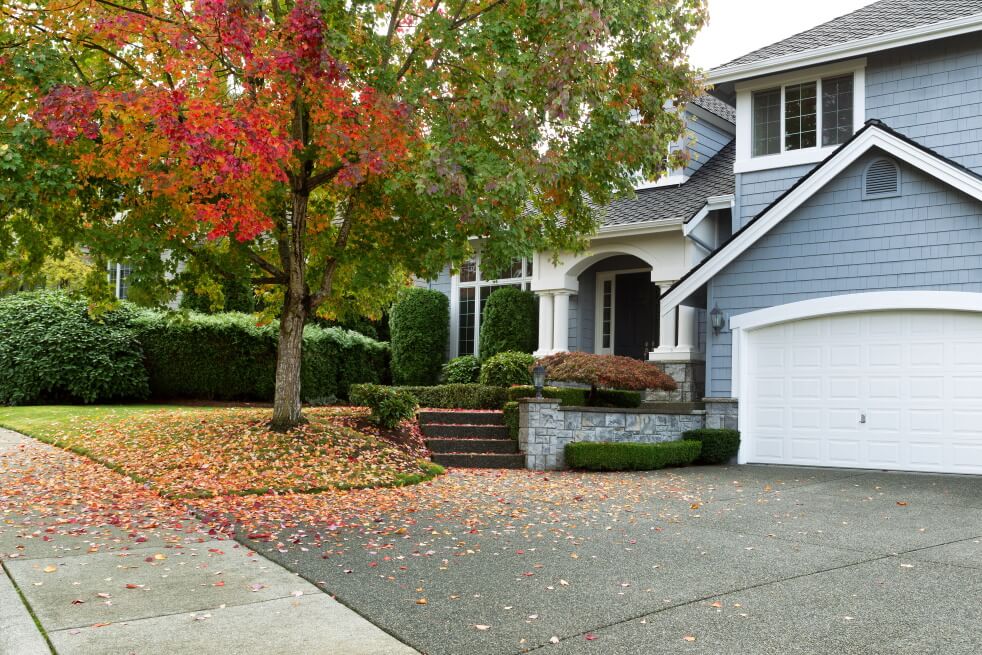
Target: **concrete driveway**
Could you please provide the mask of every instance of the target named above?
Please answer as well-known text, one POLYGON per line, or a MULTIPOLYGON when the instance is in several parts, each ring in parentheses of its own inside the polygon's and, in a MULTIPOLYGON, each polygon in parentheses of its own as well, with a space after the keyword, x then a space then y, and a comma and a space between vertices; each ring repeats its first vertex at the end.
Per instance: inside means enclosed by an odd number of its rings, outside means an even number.
POLYGON ((744 466, 692 468, 641 474, 597 474, 453 471, 429 488, 409 492, 398 502, 368 513, 360 527, 302 523, 279 535, 279 545, 243 539, 261 552, 296 571, 401 640, 424 653, 472 655, 537 651, 569 654, 692 653, 976 654, 982 651, 982 478, 782 467, 744 466), (398 525, 405 527, 373 534, 370 525, 398 525))

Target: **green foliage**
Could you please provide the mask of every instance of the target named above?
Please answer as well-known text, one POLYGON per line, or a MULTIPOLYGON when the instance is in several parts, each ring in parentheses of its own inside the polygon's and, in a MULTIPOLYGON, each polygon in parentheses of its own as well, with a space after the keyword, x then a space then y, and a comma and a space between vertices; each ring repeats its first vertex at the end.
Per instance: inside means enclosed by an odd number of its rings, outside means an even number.
POLYGON ((479 379, 480 383, 485 385, 507 387, 514 385, 528 385, 532 383, 531 367, 535 364, 535 359, 531 354, 519 352, 501 352, 486 360, 482 365, 479 379))
POLYGON ((224 279, 219 287, 214 290, 208 289, 209 293, 203 288, 185 292, 181 299, 181 308, 202 313, 231 312, 253 313, 257 307, 256 298, 251 285, 244 281, 232 278, 234 279, 224 279), (215 291, 220 291, 216 295, 215 291))
POLYGON ((740 442, 740 431, 729 429, 722 429, 704 428, 685 432, 682 436, 685 439, 699 441, 702 445, 701 453, 696 463, 701 464, 725 464, 730 462, 738 453, 740 442))
POLYGON ((129 324, 132 311, 126 307, 102 314, 96 319, 90 317, 86 301, 72 298, 61 292, 35 292, 0 298, 0 404, 12 405, 57 401, 80 401, 85 403, 146 398, 148 391, 147 374, 142 364, 142 350, 129 324))
POLYGON ((509 287, 505 287, 493 291, 487 301, 481 318, 480 345, 481 358, 486 360, 499 353, 511 351, 527 353, 532 353, 537 347, 537 312, 534 293, 509 287))
POLYGON ((397 384, 412 385, 435 384, 438 380, 449 335, 449 302, 447 297, 438 291, 413 287, 402 290, 392 308, 390 318, 393 381, 397 384))
POLYGON ((504 420, 509 432, 509 436, 513 439, 518 439, 519 433, 519 422, 520 418, 519 403, 515 401, 509 401, 504 404, 503 408, 504 420))
POLYGON ((352 403, 369 407, 371 411, 371 417, 374 422, 386 428, 394 428, 402 422, 414 418, 418 405, 415 397, 410 393, 401 389, 374 384, 358 384, 352 386, 350 394, 352 403))
MULTIPOLYGON (((151 391, 155 397, 269 401, 273 397, 278 330, 275 325, 258 325, 251 315, 232 313, 210 315, 193 313, 184 316, 145 310, 132 322, 144 350, 151 391)), ((349 386, 356 382, 380 382, 387 366, 387 345, 341 329, 306 326, 303 339, 302 392, 304 400, 319 400, 333 397, 346 398, 349 386)))
MULTIPOLYGON (((581 406, 627 408, 636 408, 640 406, 642 398, 640 393, 631 391, 600 389, 594 390, 592 394, 590 389, 571 387, 558 387, 548 386, 543 388, 543 397, 561 400, 561 404, 565 406, 581 406)), ((508 396, 510 400, 516 400, 520 398, 530 398, 535 396, 535 390, 533 386, 515 386, 508 389, 508 396)))
POLYGON ((466 355, 457 357, 444 364, 442 378, 443 382, 450 384, 457 383, 468 384, 477 382, 480 374, 481 367, 479 359, 472 355, 466 355))
POLYGON ((488 386, 477 384, 446 384, 442 385, 417 387, 401 387, 416 397, 421 407, 434 408, 461 409, 500 409, 507 399, 506 390, 500 387, 488 386))
POLYGON ((563 352, 541 358, 538 363, 546 368, 546 375, 548 380, 588 384, 595 388, 606 387, 618 389, 639 390, 651 389, 662 390, 674 390, 676 386, 674 380, 654 364, 622 356, 604 355, 581 352, 563 352))
POLYGON ((700 455, 701 442, 684 440, 658 443, 608 442, 576 442, 565 445, 565 456, 567 464, 573 468, 601 471, 652 470, 675 466, 685 466, 691 464, 700 455))

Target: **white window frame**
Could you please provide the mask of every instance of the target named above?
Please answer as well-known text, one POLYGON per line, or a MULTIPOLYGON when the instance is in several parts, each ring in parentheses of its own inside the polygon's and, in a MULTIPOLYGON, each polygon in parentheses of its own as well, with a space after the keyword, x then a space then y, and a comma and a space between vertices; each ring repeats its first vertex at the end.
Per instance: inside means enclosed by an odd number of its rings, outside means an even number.
POLYGON ((820 162, 842 145, 822 146, 822 79, 853 75, 853 133, 862 128, 866 120, 865 99, 865 78, 866 58, 813 68, 788 74, 753 80, 736 85, 737 101, 737 150, 734 171, 740 173, 820 162), (816 146, 794 150, 785 150, 785 87, 808 82, 816 82, 817 105, 816 130, 816 146), (780 153, 768 155, 753 156, 753 96, 755 92, 768 90, 780 87, 781 94, 780 111, 780 153))
POLYGON ((479 355, 480 349, 481 310, 480 302, 481 289, 488 287, 500 287, 520 285, 523 290, 531 290, 532 275, 528 272, 532 258, 522 258, 522 276, 518 277, 494 279, 485 279, 482 270, 480 253, 473 258, 476 270, 475 280, 466 282, 460 280, 459 271, 454 272, 451 279, 451 325, 450 354, 451 358, 463 355, 479 355), (469 353, 459 352, 460 306, 460 290, 466 288, 475 288, 475 298, 474 351, 469 353))
MULTIPOLYGON (((126 264, 118 262, 111 262, 107 264, 107 279, 112 284, 114 296, 118 299, 126 299, 121 296, 122 288, 123 269, 127 269, 127 279, 132 273, 132 267, 126 264)), ((126 286, 128 291, 129 285, 126 286)))

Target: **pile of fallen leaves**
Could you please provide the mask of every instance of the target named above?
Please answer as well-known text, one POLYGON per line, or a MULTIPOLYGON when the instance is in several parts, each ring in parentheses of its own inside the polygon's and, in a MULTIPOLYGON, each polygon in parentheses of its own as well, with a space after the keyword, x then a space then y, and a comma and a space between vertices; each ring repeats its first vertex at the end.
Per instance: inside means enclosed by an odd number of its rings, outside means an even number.
POLYGON ((304 412, 310 423, 285 434, 268 429, 269 409, 231 408, 188 411, 159 410, 108 419, 76 418, 67 429, 45 440, 89 457, 144 483, 165 497, 200 497, 277 492, 308 492, 324 490, 400 485, 433 476, 433 465, 421 459, 423 453, 352 428, 363 411, 355 408, 313 408, 304 412))

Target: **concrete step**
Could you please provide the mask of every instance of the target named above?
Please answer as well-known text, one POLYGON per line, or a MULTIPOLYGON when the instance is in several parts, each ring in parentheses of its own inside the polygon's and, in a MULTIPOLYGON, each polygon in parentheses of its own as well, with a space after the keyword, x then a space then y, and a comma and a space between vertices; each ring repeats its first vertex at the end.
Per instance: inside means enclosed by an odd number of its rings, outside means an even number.
POLYGON ((656 410, 665 414, 689 414, 695 411, 705 411, 705 404, 701 402, 678 402, 656 401, 643 401, 640 407, 646 410, 656 410))
POLYGON ((498 454, 464 453, 447 454, 435 453, 431 458, 433 462, 446 467, 467 468, 487 468, 520 469, 525 468, 525 456, 521 454, 498 454))
POLYGON ((510 439, 492 439, 488 440, 476 439, 426 439, 426 446, 434 453, 479 453, 514 454, 519 453, 517 441, 510 439))
POLYGON ((453 424, 424 424, 420 425, 421 432, 426 437, 489 439, 509 439, 510 435, 507 427, 500 425, 475 425, 453 424))
POLYGON ((499 411, 440 410, 427 410, 416 413, 419 424, 454 424, 477 425, 504 425, 503 413, 499 411))

